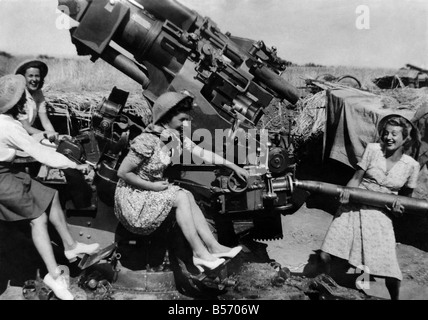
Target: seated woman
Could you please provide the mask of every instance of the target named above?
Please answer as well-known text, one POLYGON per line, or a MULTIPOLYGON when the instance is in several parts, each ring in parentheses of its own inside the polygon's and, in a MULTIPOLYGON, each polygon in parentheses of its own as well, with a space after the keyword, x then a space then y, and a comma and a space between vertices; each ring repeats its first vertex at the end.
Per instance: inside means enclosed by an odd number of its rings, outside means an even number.
POLYGON ((43 133, 46 137, 50 139, 59 137, 48 117, 46 107, 46 103, 42 89, 45 78, 48 72, 48 67, 44 62, 37 60, 30 60, 22 62, 16 69, 15 74, 20 74, 24 76, 26 81, 26 99, 27 99, 23 113, 18 116, 18 120, 22 123, 26 131, 31 135, 43 133), (39 117, 41 126, 36 126, 35 123, 37 116, 39 117))
POLYGON ((47 220, 51 222, 58 232, 62 240, 66 258, 70 261, 74 261, 80 255, 93 253, 100 248, 98 244, 85 244, 75 241, 69 231, 59 199, 58 192, 32 179, 28 174, 21 172, 15 172, 11 167, 11 163, 14 159, 18 150, 22 150, 38 161, 51 167, 63 169, 70 168, 86 171, 89 165, 78 165, 51 148, 35 143, 34 139, 26 132, 21 123, 17 119, 25 104, 26 98, 25 91, 26 81, 22 75, 8 75, 0 78, 0 211, 0 219, 6 221, 18 221, 27 220, 31 226, 32 239, 37 250, 45 264, 48 271, 43 280, 46 285, 51 288, 58 298, 64 300, 72 300, 74 297, 68 289, 67 284, 63 276, 59 274, 59 270, 54 255, 47 227, 47 220))
MULTIPOLYGON (((398 299, 402 276, 396 254, 396 243, 391 214, 395 216, 402 216, 405 208, 397 200, 391 208, 387 207, 384 210, 366 205, 349 204, 349 189, 340 196, 341 206, 330 226, 321 248, 321 258, 329 273, 330 267, 331 255, 348 261, 354 267, 366 266, 371 275, 385 278, 386 286, 392 299, 398 299)), ((378 130, 381 142, 368 144, 361 160, 358 164, 358 169, 348 183, 346 187, 357 187, 372 191, 403 195, 410 197, 416 185, 420 167, 418 162, 405 153, 419 143, 419 135, 417 130, 410 121, 399 115, 392 114, 385 117, 379 122, 378 130)))
MULTIPOLYGON (((122 162, 118 171, 119 181, 115 193, 115 214, 123 225, 131 232, 144 235, 148 235, 155 231, 170 214, 171 209, 175 208, 175 218, 193 252, 193 263, 202 273, 204 269, 215 269, 223 263, 225 258, 234 258, 243 248, 239 246, 232 248, 221 245, 214 237, 202 212, 191 193, 175 185, 169 183, 164 177, 164 171, 171 163, 170 151, 163 143, 168 137, 175 138, 180 141, 179 135, 184 123, 189 120, 188 112, 192 107, 193 99, 187 95, 173 92, 169 92, 160 96, 155 102, 153 108, 153 123, 147 127, 145 131, 131 142, 129 153, 122 162)), ((207 163, 223 165, 235 171, 240 178, 247 179, 249 174, 246 170, 214 153, 202 149, 185 137, 182 145, 207 163)), ((181 143, 178 149, 182 151, 181 143)))

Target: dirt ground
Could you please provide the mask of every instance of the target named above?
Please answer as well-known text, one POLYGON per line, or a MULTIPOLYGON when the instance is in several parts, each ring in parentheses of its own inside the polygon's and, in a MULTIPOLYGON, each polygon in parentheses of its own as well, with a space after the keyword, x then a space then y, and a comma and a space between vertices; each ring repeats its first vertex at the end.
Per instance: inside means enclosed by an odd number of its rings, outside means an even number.
MULTIPOLYGON (((244 249, 234 263, 230 263, 228 268, 230 279, 236 283, 217 297, 222 300, 297 300, 320 299, 320 294, 327 290, 330 295, 321 295, 326 299, 340 296, 343 299, 390 299, 383 280, 378 278, 367 279, 360 271, 351 268, 345 273, 332 273, 333 285, 329 279, 318 277, 321 272, 317 254, 337 207, 337 200, 321 195, 311 194, 297 189, 292 197, 297 209, 282 216, 283 239, 267 241, 243 241, 244 249), (366 279, 364 292, 355 290, 356 280, 366 279)), ((401 300, 428 300, 428 218, 424 217, 405 216, 394 222, 397 240, 397 254, 403 277, 401 288, 401 300)), ((10 232, 8 225, 0 224, 0 300, 23 300, 22 286, 25 281, 34 278, 34 265, 41 265, 40 259, 35 251, 28 234, 28 228, 17 227, 18 232, 10 232)), ((345 185, 350 173, 336 165, 319 167, 317 163, 310 162, 308 166, 302 163, 295 178, 302 180, 318 180, 345 185)), ((115 300, 178 300, 193 299, 174 290, 162 293, 122 291, 118 290, 109 297, 115 300)), ((82 290, 74 286, 76 294, 83 299, 90 299, 82 290)), ((99 213, 114 217, 106 212, 106 208, 99 208, 99 213)), ((68 262, 59 260, 60 265, 68 262)))
MULTIPOLYGON (((230 288, 217 298, 224 300, 309 300, 308 287, 318 272, 317 253, 322 243, 325 234, 332 219, 332 215, 327 211, 313 207, 307 207, 312 201, 307 201, 294 213, 282 217, 284 239, 269 241, 257 241, 245 246, 241 256, 245 257, 256 252, 260 253, 259 259, 253 257, 247 261, 241 261, 237 270, 231 275, 231 279, 236 280, 236 285, 230 288), (290 274, 283 275, 288 269, 290 274)), ((423 300, 428 299, 428 252, 409 245, 398 243, 397 248, 398 258, 404 278, 402 282, 401 299, 406 300, 423 300)), ((161 295, 156 293, 116 292, 111 298, 115 300, 151 300, 155 299, 180 300, 189 298, 177 293, 165 293, 161 295)), ((22 287, 16 282, 1 290, 0 300, 23 300, 22 287)), ((388 294, 381 279, 371 279, 369 289, 364 290, 366 294, 377 298, 388 299, 388 294)), ((355 299, 359 300, 368 299, 358 291, 349 289, 346 293, 346 299, 355 299)), ((347 287, 351 288, 350 283, 342 283, 340 278, 334 278, 339 287, 333 288, 337 293, 347 287)), ((355 269, 349 269, 348 273, 354 281, 360 273, 355 274, 355 269)), ((85 295, 76 286, 75 291, 81 297, 85 295)), ((2 261, 3 269, 6 261, 2 261)))

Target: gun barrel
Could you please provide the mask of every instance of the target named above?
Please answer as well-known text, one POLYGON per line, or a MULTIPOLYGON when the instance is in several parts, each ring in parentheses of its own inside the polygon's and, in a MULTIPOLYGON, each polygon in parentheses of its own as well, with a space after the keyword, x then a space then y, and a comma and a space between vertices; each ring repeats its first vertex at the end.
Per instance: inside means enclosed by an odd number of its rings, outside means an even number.
POLYGON ((421 68, 413 65, 411 64, 406 64, 407 67, 413 69, 417 70, 421 72, 428 73, 428 70, 426 69, 421 68))
POLYGON ((385 208, 385 205, 391 206, 398 199, 404 207, 406 212, 426 215, 428 212, 428 203, 426 200, 418 199, 392 194, 381 193, 358 188, 345 187, 338 185, 315 181, 299 181, 295 180, 294 183, 295 187, 308 191, 324 194, 337 197, 346 189, 350 191, 350 201, 370 205, 381 208, 385 208))
POLYGON ((264 66, 259 68, 255 68, 254 73, 256 77, 265 83, 276 92, 283 98, 284 98, 293 104, 297 103, 300 98, 299 92, 295 87, 290 84, 285 80, 268 68, 264 66))
POLYGON ((150 81, 143 69, 133 61, 127 57, 120 53, 112 47, 107 47, 104 51, 101 56, 103 60, 104 60, 134 80, 142 85, 143 89, 145 89, 150 85, 150 81))

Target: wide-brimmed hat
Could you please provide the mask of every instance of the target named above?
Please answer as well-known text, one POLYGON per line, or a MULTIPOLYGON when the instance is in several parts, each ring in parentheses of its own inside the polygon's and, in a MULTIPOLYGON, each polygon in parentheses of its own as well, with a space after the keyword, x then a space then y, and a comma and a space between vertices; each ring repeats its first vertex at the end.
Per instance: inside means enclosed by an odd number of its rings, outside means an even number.
POLYGON ((187 98, 193 99, 190 95, 182 93, 174 92, 167 92, 158 97, 153 106, 152 113, 153 123, 156 124, 172 109, 179 103, 187 98))
POLYGON ((39 60, 33 60, 27 60, 23 62, 19 65, 18 66, 15 71, 15 74, 20 74, 25 76, 25 73, 27 69, 32 68, 38 68, 40 71, 41 77, 43 80, 46 76, 48 72, 48 66, 43 62, 39 60))
POLYGON ((7 75, 0 78, 0 115, 6 112, 16 105, 21 98, 25 90, 26 86, 26 81, 23 75, 7 75))

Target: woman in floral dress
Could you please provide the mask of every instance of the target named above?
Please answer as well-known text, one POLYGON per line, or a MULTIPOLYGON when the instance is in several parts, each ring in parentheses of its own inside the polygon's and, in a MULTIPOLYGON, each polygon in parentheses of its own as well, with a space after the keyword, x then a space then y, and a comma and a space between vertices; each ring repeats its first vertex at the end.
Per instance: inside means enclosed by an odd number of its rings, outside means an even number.
POLYGON ((184 189, 169 183, 164 177, 164 171, 171 163, 171 151, 182 152, 182 147, 203 158, 208 163, 223 165, 235 171, 240 178, 247 179, 249 173, 244 169, 211 152, 204 150, 197 146, 188 138, 184 138, 183 145, 181 145, 180 132, 185 122, 189 120, 188 111, 192 108, 193 98, 181 93, 169 92, 160 96, 156 101, 153 107, 153 124, 149 125, 144 132, 132 141, 129 152, 123 161, 118 171, 119 180, 115 193, 115 213, 121 223, 131 232, 144 235, 148 235, 155 231, 170 214, 171 209, 175 208, 175 218, 193 252, 193 262, 200 271, 207 269, 215 269, 224 262, 224 258, 232 258, 240 252, 242 247, 229 248, 218 243, 212 233, 204 216, 191 193, 184 189), (176 141, 175 148, 170 149, 171 143, 166 144, 165 141, 176 141))
MULTIPOLYGON (((395 235, 390 214, 401 217, 405 208, 397 200, 390 208, 386 206, 385 210, 365 205, 349 204, 349 191, 345 191, 340 198, 341 206, 331 224, 321 248, 321 259, 328 268, 332 255, 346 260, 354 267, 365 266, 371 275, 385 278, 385 283, 392 299, 398 299, 402 276, 397 259, 395 235)), ((419 134, 411 122, 399 115, 392 114, 385 117, 381 120, 378 127, 381 142, 368 144, 361 161, 357 164, 359 168, 348 183, 346 187, 357 187, 372 191, 411 196, 416 184, 420 167, 418 162, 404 153, 419 141, 419 134)))

